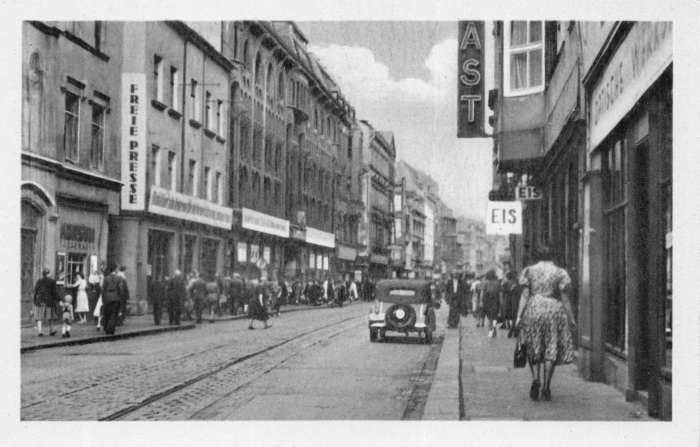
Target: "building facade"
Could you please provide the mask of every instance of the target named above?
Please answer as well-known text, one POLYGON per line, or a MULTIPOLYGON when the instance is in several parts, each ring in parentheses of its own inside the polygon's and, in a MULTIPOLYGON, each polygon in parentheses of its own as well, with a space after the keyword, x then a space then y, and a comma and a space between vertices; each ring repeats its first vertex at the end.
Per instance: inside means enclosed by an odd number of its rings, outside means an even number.
POLYGON ((147 301, 149 286, 159 276, 170 275, 176 267, 186 273, 199 272, 209 275, 222 274, 224 269, 224 253, 233 221, 233 210, 228 205, 228 173, 226 167, 229 162, 228 120, 229 76, 233 64, 184 22, 125 22, 121 87, 122 91, 122 179, 121 212, 110 220, 110 259, 126 266, 131 298, 143 310, 147 301))
POLYGON ((306 50, 307 39, 293 22, 223 22, 222 52, 235 63, 231 78, 231 102, 233 110, 230 123, 233 146, 230 184, 231 206, 241 212, 241 225, 234 226, 232 245, 227 255, 232 269, 251 274, 260 270, 271 278, 323 278, 337 268, 352 270, 348 265, 336 265, 336 253, 354 262, 358 213, 360 156, 355 140, 355 112, 316 57, 306 50), (336 247, 336 239, 339 234, 346 249, 336 247))
POLYGON ((362 218, 360 234, 365 239, 359 241, 364 247, 361 252, 361 260, 371 278, 390 278, 390 263, 392 234, 394 221, 393 207, 394 195, 396 149, 393 133, 389 132, 376 131, 367 121, 360 121, 359 125, 362 135, 363 160, 365 167, 362 183, 362 193, 365 206, 362 218))
POLYGON ((542 199, 525 203, 523 238, 512 238, 511 251, 517 268, 529 263, 531 253, 541 247, 551 247, 573 279, 572 299, 579 323, 579 370, 586 379, 607 382, 624 392, 627 399, 644 401, 651 415, 664 419, 671 419, 672 299, 671 289, 672 217, 672 55, 671 24, 666 22, 498 22, 495 27, 496 55, 496 88, 489 96, 494 115, 494 151, 502 191, 516 185, 541 187, 542 199))
POLYGON ((119 213, 121 183, 121 79, 123 24, 115 22, 23 22, 22 71, 21 224, 21 315, 26 319, 31 309, 34 285, 44 268, 50 268, 61 289, 73 284, 78 273, 85 277, 108 261, 109 219, 119 213))

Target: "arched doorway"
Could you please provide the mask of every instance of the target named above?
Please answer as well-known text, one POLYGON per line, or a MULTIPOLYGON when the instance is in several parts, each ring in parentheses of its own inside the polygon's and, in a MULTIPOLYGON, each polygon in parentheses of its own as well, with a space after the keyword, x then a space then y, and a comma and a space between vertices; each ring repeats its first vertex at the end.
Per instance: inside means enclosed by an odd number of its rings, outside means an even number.
POLYGON ((43 214, 40 209, 31 204, 30 202, 23 200, 21 204, 21 316, 28 316, 32 306, 36 261, 41 258, 38 248, 38 243, 41 239, 43 214))

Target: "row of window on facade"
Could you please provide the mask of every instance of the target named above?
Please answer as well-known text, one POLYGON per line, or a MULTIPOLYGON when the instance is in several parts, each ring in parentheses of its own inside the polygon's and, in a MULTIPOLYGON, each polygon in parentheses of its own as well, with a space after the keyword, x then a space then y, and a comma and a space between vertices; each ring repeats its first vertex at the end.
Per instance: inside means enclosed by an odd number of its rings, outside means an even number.
MULTIPOLYGON (((204 166, 202 171, 202 187, 200 191, 200 176, 199 162, 195 160, 190 159, 187 165, 187 174, 182 193, 196 197, 200 197, 209 201, 222 205, 224 204, 223 173, 208 166, 204 166)), ((172 151, 152 145, 151 164, 149 173, 150 177, 150 183, 156 186, 168 189, 172 191, 177 191, 177 172, 178 158, 176 152, 172 151)))
MULTIPOLYGON (((188 85, 181 84, 179 70, 176 66, 171 65, 169 75, 169 91, 165 92, 165 64, 162 57, 158 55, 154 55, 153 99, 177 112, 181 112, 179 98, 182 93, 180 88, 189 88, 189 94, 191 98, 191 118, 197 122, 202 123, 202 104, 201 87, 197 79, 192 78, 188 85), (165 104, 166 96, 169 103, 165 104)), ((214 99, 210 91, 204 90, 204 129, 223 137, 226 131, 226 124, 225 101, 221 99, 214 99)))
MULTIPOLYGON (((255 57, 254 78, 256 87, 255 92, 260 95, 263 90, 263 79, 265 79, 266 92, 269 100, 275 100, 282 104, 288 99, 289 104, 306 112, 309 108, 310 97, 307 93, 307 87, 297 79, 289 79, 289 98, 286 98, 284 73, 281 69, 274 83, 274 67, 272 63, 268 63, 266 77, 262 67, 262 57, 259 52, 255 57)), ((313 117, 313 130, 330 139, 334 143, 341 142, 342 131, 337 120, 329 114, 324 114, 322 109, 314 106, 313 117)), ((252 66, 248 39, 243 46, 243 62, 248 69, 252 66)), ((237 57, 237 32, 236 30, 234 44, 234 57, 237 57)))

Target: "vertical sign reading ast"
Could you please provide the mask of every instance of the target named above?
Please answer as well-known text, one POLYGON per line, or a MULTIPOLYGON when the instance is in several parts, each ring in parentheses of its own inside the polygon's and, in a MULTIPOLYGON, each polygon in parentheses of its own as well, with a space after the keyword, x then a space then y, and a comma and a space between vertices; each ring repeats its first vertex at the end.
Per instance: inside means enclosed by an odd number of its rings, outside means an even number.
POLYGON ((145 210, 146 158, 146 75, 142 73, 122 73, 122 125, 121 176, 123 184, 121 198, 121 210, 145 210))
POLYGON ((458 138, 483 138, 488 136, 484 131, 485 86, 484 67, 485 21, 459 21, 458 26, 459 32, 458 61, 459 65, 458 84, 458 138))

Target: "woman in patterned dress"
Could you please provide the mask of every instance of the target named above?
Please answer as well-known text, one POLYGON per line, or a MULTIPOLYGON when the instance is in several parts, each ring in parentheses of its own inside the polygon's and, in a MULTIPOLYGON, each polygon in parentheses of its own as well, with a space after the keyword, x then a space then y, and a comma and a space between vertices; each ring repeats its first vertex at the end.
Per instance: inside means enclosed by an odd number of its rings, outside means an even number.
POLYGON ((516 325, 520 330, 520 341, 525 346, 533 380, 530 392, 531 399, 551 400, 550 384, 556 365, 568 364, 573 361, 573 339, 569 324, 575 325, 573 311, 567 294, 571 281, 567 271, 554 265, 552 253, 545 249, 538 253, 539 262, 524 269, 521 273, 519 283, 523 289, 520 300, 516 325), (541 384, 540 380, 540 367, 544 362, 544 376, 541 384))

